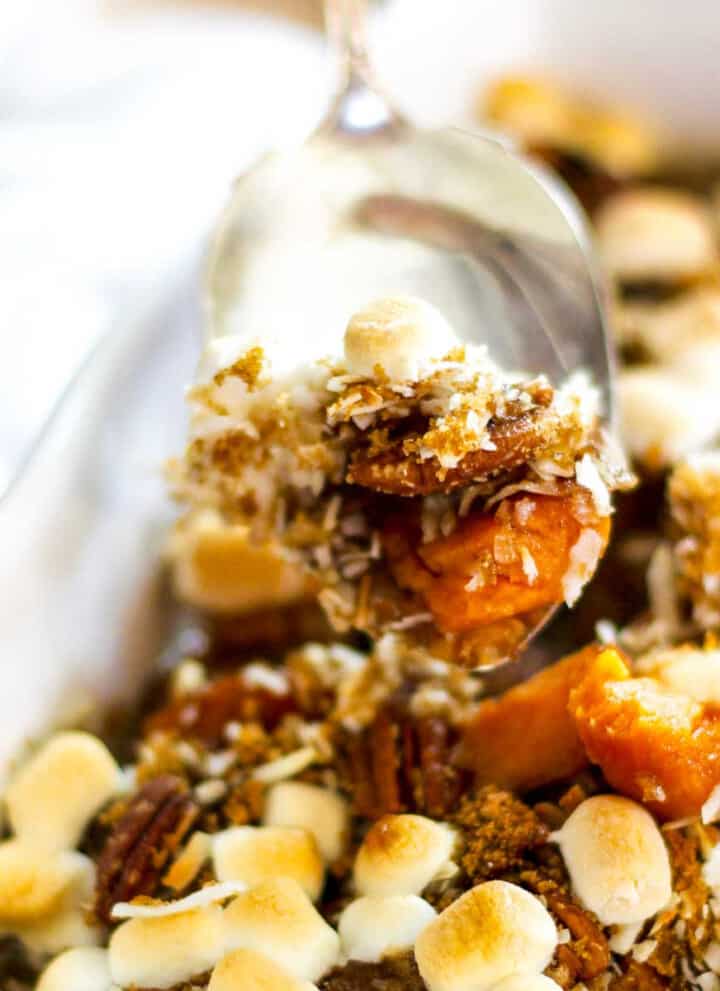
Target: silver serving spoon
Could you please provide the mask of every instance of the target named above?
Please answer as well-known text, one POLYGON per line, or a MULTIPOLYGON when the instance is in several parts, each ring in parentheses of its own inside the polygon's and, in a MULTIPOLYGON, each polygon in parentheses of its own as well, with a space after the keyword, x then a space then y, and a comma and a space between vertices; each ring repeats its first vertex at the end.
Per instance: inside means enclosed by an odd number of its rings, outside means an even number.
MULTIPOLYGON (((208 336, 271 334, 301 359, 338 350, 348 315, 371 298, 398 293, 419 294, 437 305, 464 338, 487 344, 492 357, 507 368, 547 374, 556 383, 573 370, 586 369, 603 392, 608 419, 613 416, 611 360, 602 304, 602 289, 583 216, 570 192, 547 172, 512 151, 504 141, 455 129, 419 130, 398 114, 377 86, 368 61, 364 30, 365 0, 325 0, 329 34, 340 54, 343 82, 326 118, 300 149, 270 154, 237 181, 212 246, 207 273, 206 315, 208 336)), ((538 632, 555 610, 546 610, 531 631, 538 632)))
POLYGON ((269 155, 237 181, 212 245, 207 272, 207 332, 210 337, 257 332, 278 334, 302 355, 336 345, 351 311, 372 298, 391 293, 415 293, 435 303, 464 337, 487 344, 493 357, 506 367, 546 373, 556 381, 579 366, 587 369, 604 392, 609 416, 612 411, 610 357, 601 301, 602 291, 583 218, 571 193, 547 172, 510 150, 507 141, 450 128, 433 131, 416 129, 395 110, 377 86, 367 58, 364 29, 365 0, 326 0, 326 20, 342 66, 342 85, 324 121, 300 148, 269 155))

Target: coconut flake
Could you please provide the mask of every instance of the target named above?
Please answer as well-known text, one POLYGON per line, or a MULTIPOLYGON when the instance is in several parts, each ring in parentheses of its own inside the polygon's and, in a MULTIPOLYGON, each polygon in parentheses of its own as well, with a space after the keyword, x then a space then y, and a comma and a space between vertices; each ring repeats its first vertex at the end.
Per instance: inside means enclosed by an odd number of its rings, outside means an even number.
POLYGON ((525 545, 520 548, 520 555, 522 564, 522 568, 529 585, 533 585, 538 578, 539 572, 537 565, 533 556, 530 551, 525 545))
POLYGON ((713 823, 720 819, 720 783, 713 788, 713 789, 703 805, 701 809, 701 820, 703 824, 708 825, 713 823))
POLYGON ((591 577, 596 567, 602 552, 603 545, 602 538, 595 530, 587 528, 582 530, 578 539, 571 549, 569 566, 562 580, 563 594, 567 605, 572 606, 578 599, 585 584, 591 577))
POLYGON ((616 926, 609 940, 609 946, 612 952, 621 955, 626 955, 632 948, 635 944, 644 926, 644 922, 640 922, 616 926))
POLYGON ((252 772, 253 778, 264 783, 273 783, 295 776, 313 763, 317 758, 317 753, 314 747, 307 746, 299 749, 274 760, 258 766, 252 772))
POLYGON ((238 881, 227 881, 222 883, 212 884, 200 889, 181 899, 167 902, 118 902, 112 907, 111 918, 120 920, 134 918, 155 918, 171 916, 207 906, 218 901, 222 901, 246 891, 248 886, 238 881))
POLYGON ((576 479, 579 485, 589 490, 592 496, 595 507, 600 516, 609 516, 612 510, 611 500, 609 491, 599 472, 596 464, 590 454, 586 453, 577 463, 575 469, 576 479))

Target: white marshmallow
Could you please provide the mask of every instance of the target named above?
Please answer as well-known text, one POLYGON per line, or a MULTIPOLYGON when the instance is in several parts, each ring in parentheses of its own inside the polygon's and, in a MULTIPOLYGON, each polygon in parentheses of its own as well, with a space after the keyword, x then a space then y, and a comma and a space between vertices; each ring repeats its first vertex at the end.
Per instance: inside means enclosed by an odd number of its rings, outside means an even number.
POLYGON ((435 878, 452 875, 456 870, 452 858, 457 841, 456 833, 448 826, 419 815, 386 815, 372 825, 358 851, 354 869, 354 880, 357 893, 375 896, 385 896, 399 894, 419 894, 435 878))
POLYGON ((387 955, 411 948, 422 930, 436 917, 436 911, 429 903, 416 895, 398 895, 381 898, 361 897, 350 903, 341 914, 338 927, 344 956, 348 959, 370 962, 377 962, 387 955))
POLYGON ((540 974, 550 961, 557 945, 557 932, 552 918, 540 900, 520 887, 497 879, 477 885, 448 906, 418 937, 415 947, 415 955, 420 973, 430 991, 489 991, 505 978, 513 975, 540 974))
POLYGON ((120 788, 120 771, 114 759, 102 742, 90 734, 82 732, 57 733, 21 768, 10 782, 5 796, 9 820, 15 835, 52 850, 70 849, 77 844, 90 820, 120 788))
POLYGON ((292 827, 259 827, 245 826, 228 829, 213 837, 213 861, 216 877, 221 881, 240 880, 250 887, 275 877, 289 877, 297 881, 311 900, 316 901, 320 895, 324 882, 324 865, 313 836, 305 830, 292 827))
POLYGON ((636 663, 635 670, 637 674, 654 678, 671 691, 675 693, 683 694, 701 703, 708 702, 720 704, 720 650, 706 650, 689 646, 657 650, 644 656, 636 663))
POLYGON ((321 854, 327 864, 339 859, 345 849, 349 827, 349 807, 345 799, 333 790, 301 782, 283 781, 270 788, 266 795, 263 824, 267 826, 284 826, 305 829, 314 836, 321 854))
POLYGON ((110 991, 112 982, 109 967, 107 950, 95 947, 84 947, 67 950, 52 960, 39 977, 35 991, 110 991))
POLYGON ((316 981, 337 962, 339 955, 339 936, 319 914, 296 881, 289 878, 277 878, 265 882, 238 896, 225 908, 226 946, 228 950, 247 949, 269 957, 291 975, 301 980, 316 981))
POLYGON ((700 199, 689 193, 681 191, 648 187, 631 189, 617 194, 605 203, 595 218, 596 233, 601 254, 612 272, 624 280, 682 279, 694 276, 710 269, 718 259, 711 214, 700 199))
POLYGON ((560 985, 550 978, 542 974, 526 975, 516 975, 505 979, 493 988, 492 991, 561 991, 560 985))
POLYGON ((300 981, 286 973, 269 958, 248 950, 236 950, 223 958, 213 970, 208 987, 208 991, 269 991, 316 991, 315 986, 306 981, 300 981))
POLYGON ((640 805, 628 799, 614 795, 601 795, 586 800, 575 809, 563 826, 553 837, 560 847, 576 894, 585 907, 594 912, 603 925, 623 925, 643 921, 664 908, 672 894, 671 868, 667 849, 661 832, 652 816, 640 805))
POLYGON ((638 367, 622 370, 618 380, 618 392, 620 404, 623 441, 633 456, 655 467, 670 466, 686 454, 697 450, 710 443, 720 431, 720 416, 714 388, 694 378, 663 367, 638 367))
POLYGON ((99 943, 102 933, 101 929, 89 921, 87 910, 92 901, 95 884, 95 867, 92 861, 84 855, 73 851, 65 851, 55 855, 71 865, 72 877, 60 899, 47 914, 11 925, 7 929, 19 938, 31 952, 44 956, 56 954, 71 947, 95 946, 99 943))
POLYGON ((71 852, 53 853, 33 846, 20 840, 14 839, 0 843, 0 926, 30 922, 48 915, 58 908, 67 890, 76 879, 85 859, 82 855, 71 852))
POLYGON ((168 554, 173 567, 173 581, 179 598, 199 608, 222 613, 239 613, 267 607, 284 605, 302 598, 307 583, 301 568, 284 556, 281 546, 252 543, 247 526, 223 524, 218 514, 211 510, 202 510, 187 516, 177 525, 168 546, 168 554))
POLYGON ((129 986, 167 988, 187 980, 212 968, 225 953, 225 929, 223 912, 218 904, 180 914, 155 918, 135 918, 123 923, 114 931, 109 944, 109 964, 113 982, 123 987, 129 986))
POLYGON ((392 381, 417 380, 432 358, 441 358, 458 344, 458 339, 445 317, 431 304, 419 298, 410 296, 397 296, 373 301, 352 316, 345 331, 344 348, 348 370, 352 373, 372 377, 378 365, 392 381))

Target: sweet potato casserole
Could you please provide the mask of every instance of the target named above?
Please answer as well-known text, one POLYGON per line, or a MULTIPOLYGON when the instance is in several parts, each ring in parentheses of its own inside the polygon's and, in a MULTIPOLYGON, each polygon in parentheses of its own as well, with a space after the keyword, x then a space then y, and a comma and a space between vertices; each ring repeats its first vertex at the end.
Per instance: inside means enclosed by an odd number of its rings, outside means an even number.
POLYGON ((4 793, 0 843, 0 987, 9 991, 366 991, 720 991, 720 466, 717 385, 720 321, 717 238, 706 176, 670 182, 649 130, 526 78, 499 82, 487 99, 489 113, 568 180, 591 213, 613 286, 624 438, 639 485, 602 431, 602 413, 593 384, 579 374, 560 384, 499 368, 483 349, 459 342, 441 314, 424 301, 402 297, 376 302, 350 318, 342 353, 289 370, 268 342, 217 345, 206 376, 190 392, 192 422, 188 450, 171 468, 172 486, 185 507, 167 547, 176 593, 202 616, 204 636, 159 676, 119 749, 82 730, 58 732, 37 744, 13 771, 4 793), (525 681, 502 687, 492 665, 517 652, 525 681), (520 650, 534 629, 560 603, 572 604, 526 652, 520 650))

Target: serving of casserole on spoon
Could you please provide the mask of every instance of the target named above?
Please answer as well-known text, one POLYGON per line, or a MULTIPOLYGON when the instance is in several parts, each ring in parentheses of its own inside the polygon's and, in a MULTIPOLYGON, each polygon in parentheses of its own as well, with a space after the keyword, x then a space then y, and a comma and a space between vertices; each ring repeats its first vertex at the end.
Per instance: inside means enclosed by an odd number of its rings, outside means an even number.
POLYGON ((336 631, 359 630, 376 637, 391 631, 430 648, 433 654, 471 667, 491 666, 515 654, 550 611, 563 601, 571 605, 595 570, 610 536, 611 492, 633 480, 602 429, 599 393, 583 372, 570 376, 555 389, 546 377, 506 371, 493 362, 486 348, 462 342, 439 311, 419 298, 403 296, 377 300, 351 316, 344 335, 344 353, 288 367, 279 342, 225 339, 210 350, 208 376, 189 393, 194 416, 185 460, 175 468, 176 490, 195 515, 214 510, 227 526, 245 526, 249 544, 259 544, 305 576, 298 589, 317 596, 336 631))

